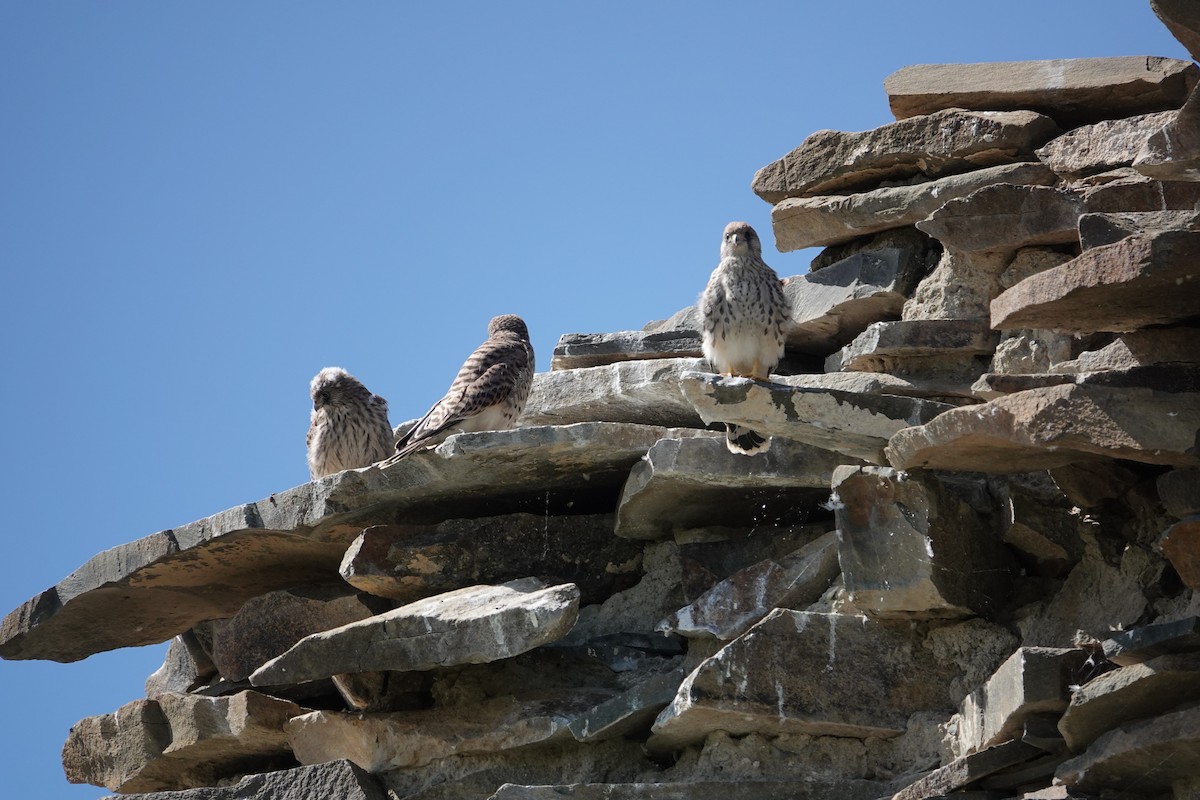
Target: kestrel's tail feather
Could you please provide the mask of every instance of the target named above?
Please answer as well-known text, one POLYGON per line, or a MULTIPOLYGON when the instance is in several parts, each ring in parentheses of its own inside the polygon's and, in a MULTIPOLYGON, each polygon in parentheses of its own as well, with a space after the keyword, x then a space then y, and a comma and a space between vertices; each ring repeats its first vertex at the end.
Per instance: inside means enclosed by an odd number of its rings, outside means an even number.
POLYGON ((751 455, 768 452, 771 444, 770 438, 748 428, 730 423, 726 423, 726 446, 733 453, 741 455, 751 455))

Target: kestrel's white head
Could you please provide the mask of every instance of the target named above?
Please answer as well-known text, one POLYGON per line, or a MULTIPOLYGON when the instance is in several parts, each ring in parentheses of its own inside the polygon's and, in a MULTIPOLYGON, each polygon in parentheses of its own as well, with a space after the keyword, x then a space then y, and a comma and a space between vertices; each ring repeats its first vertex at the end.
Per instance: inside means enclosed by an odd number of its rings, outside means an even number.
POLYGON ((745 258, 749 257, 761 258, 762 250, 761 242, 757 233, 747 222, 735 221, 729 223, 724 230, 721 248, 721 258, 745 258))
POLYGON ((353 402, 367 402, 371 396, 371 392, 358 380, 340 367, 328 367, 321 370, 312 380, 310 390, 314 410, 331 405, 343 405, 353 402))

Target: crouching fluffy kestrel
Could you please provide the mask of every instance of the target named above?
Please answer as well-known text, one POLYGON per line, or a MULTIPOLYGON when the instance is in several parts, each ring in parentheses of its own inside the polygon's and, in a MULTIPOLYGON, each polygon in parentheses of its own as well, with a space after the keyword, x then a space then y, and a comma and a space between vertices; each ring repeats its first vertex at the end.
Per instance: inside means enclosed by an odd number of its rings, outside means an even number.
MULTIPOLYGON (((731 222, 725 227, 720 251, 721 261, 712 274, 699 302, 703 322, 702 341, 703 352, 715 370, 725 375, 766 380, 783 355, 785 338, 784 326, 791 312, 777 275, 762 259, 761 242, 755 230, 746 222, 731 222)), ((747 455, 768 450, 771 443, 766 437, 745 427, 727 424, 727 446, 731 452, 747 455)))
POLYGON ((310 426, 307 435, 307 456, 311 477, 315 479, 344 470, 367 466, 388 457, 393 449, 393 433, 388 418, 388 405, 384 398, 373 394, 357 379, 338 366, 321 370, 312 380, 310 390, 313 403, 310 426))
POLYGON ((488 327, 488 338, 466 360, 445 396, 434 405, 417 424, 396 442, 397 459, 420 449, 434 446, 454 433, 508 429, 514 426, 528 399, 535 369, 535 358, 526 324, 519 316, 508 314, 494 317, 488 327))

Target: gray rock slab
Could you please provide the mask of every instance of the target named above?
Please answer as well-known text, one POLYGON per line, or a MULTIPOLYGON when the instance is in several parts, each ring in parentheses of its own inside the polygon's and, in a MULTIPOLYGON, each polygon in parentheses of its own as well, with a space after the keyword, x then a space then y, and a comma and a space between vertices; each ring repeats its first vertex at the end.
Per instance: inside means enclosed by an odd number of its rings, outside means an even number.
POLYGON ((1084 208, 1082 199, 1072 191, 1048 186, 1021 186, 1010 184, 997 184, 982 188, 966 196, 948 201, 916 225, 919 229, 940 241, 948 248, 964 252, 1010 252, 1028 246, 1071 244, 1077 240, 1077 221, 1084 208))
POLYGON ((910 622, 875 620, 860 616, 812 613, 778 609, 741 636, 701 663, 683 683, 671 705, 658 716, 648 745, 652 751, 673 750, 702 740, 717 729, 735 736, 754 732, 766 735, 791 733, 856 737, 893 737, 905 731, 909 716, 917 711, 942 710, 952 704, 947 687, 958 667, 938 661, 928 648, 922 646, 922 635, 910 622))
POLYGON ((177 791, 114 795, 103 800, 279 800, 283 798, 289 800, 388 800, 388 795, 375 777, 344 759, 325 763, 246 776, 233 785, 177 791))
POLYGON ((1156 364, 1092 372, 1068 373, 1048 373, 1024 375, 1000 375, 993 373, 982 374, 972 387, 976 395, 983 399, 993 399, 1000 395, 1060 385, 1102 386, 1120 389, 1145 387, 1168 392, 1200 393, 1200 364, 1156 364))
POLYGON ((960 705, 955 752, 961 754, 977 752, 1007 741, 1021 738, 1026 721, 1039 715, 1060 714, 1067 708, 1071 693, 1069 687, 1078 681, 1088 654, 1081 649, 1022 647, 1006 660, 983 686, 969 694, 960 705))
POLYGON ((1195 590, 1200 589, 1200 515, 1186 518, 1170 526, 1164 533, 1159 543, 1162 553, 1170 562, 1186 587, 1195 590))
POLYGON ((246 678, 268 660, 279 655, 306 636, 370 617, 384 609, 386 605, 373 598, 357 594, 343 585, 317 585, 270 592, 251 599, 230 618, 214 625, 212 648, 213 661, 224 680, 238 681, 246 678))
POLYGON ((563 637, 572 628, 578 613, 579 589, 571 583, 549 586, 531 577, 495 586, 475 586, 437 595, 367 619, 309 636, 253 673, 249 679, 256 686, 293 684, 343 673, 382 671, 418 671, 464 664, 477 664, 508 658, 563 637))
POLYGON ((684 372, 707 368, 703 358, 666 358, 649 360, 624 361, 606 365, 538 373, 535 377, 533 390, 521 418, 522 424, 540 425, 551 424, 557 425, 596 421, 661 425, 669 427, 703 427, 699 418, 678 390, 678 379, 684 372))
POLYGON ((578 693, 572 698, 520 700, 508 695, 466 705, 390 713, 349 713, 318 711, 295 717, 286 724, 286 732, 297 759, 305 765, 345 758, 371 773, 424 766, 440 759, 470 754, 496 753, 570 737, 567 727, 571 720, 596 700, 594 695, 578 693))
POLYGON ((1043 755, 1040 749, 1020 741, 1010 741, 958 759, 937 769, 892 795, 891 800, 927 800, 944 796, 959 797, 957 790, 996 773, 1043 755))
POLYGON ((1200 198, 1200 185, 1193 181, 1153 179, 1135 168, 1121 168, 1072 181, 1069 187, 1083 199, 1085 210, 1091 213, 1105 213, 1136 212, 1145 213, 1167 211, 1194 211, 1197 202, 1200 198))
POLYGON ((495 584, 534 575, 556 583, 572 582, 579 587, 583 604, 598 603, 613 593, 627 588, 640 576, 641 546, 613 535, 614 515, 554 515, 522 513, 481 518, 449 520, 433 525, 390 525, 367 528, 348 548, 340 569, 344 580, 362 591, 404 603, 477 584, 495 584))
POLYGON ((916 468, 1004 473, 1034 471, 1101 457, 1188 468, 1200 465, 1200 456, 1195 449, 1195 432, 1200 425, 1200 397, 1193 393, 1170 393, 1138 388, 1113 388, 1085 385, 1066 385, 1023 391, 1001 397, 984 404, 950 409, 928 423, 897 432, 887 445, 887 455, 892 465, 903 470, 916 468))
POLYGON ((1164 181, 1200 181, 1200 92, 1194 90, 1173 120, 1148 137, 1133 162, 1133 168, 1144 175, 1164 181))
POLYGON ((787 330, 787 346, 789 350, 824 357, 850 342, 872 323, 899 317, 906 298, 915 288, 927 269, 926 262, 896 247, 872 252, 863 251, 814 272, 785 280, 784 292, 792 308, 787 330))
POLYGON ((858 779, 828 780, 799 778, 788 781, 764 781, 756 780, 605 784, 535 785, 504 784, 486 800, 558 800, 565 797, 574 800, 824 800, 835 797, 839 800, 874 800, 886 791, 886 784, 858 779))
POLYGON ((805 521, 828 495, 828 487, 834 468, 845 461, 845 456, 799 442, 776 442, 766 454, 752 459, 729 452, 722 436, 690 439, 664 439, 655 444, 644 459, 633 466, 619 500, 615 530, 617 536, 634 539, 656 539, 704 528, 745 528, 756 524, 786 526, 805 521))
POLYGON ((849 192, 878 187, 883 181, 900 181, 919 176, 930 178, 1013 162, 1034 160, 1033 151, 1058 133, 1058 128, 1048 117, 1026 111, 982 112, 946 109, 861 132, 817 131, 784 157, 758 170, 751 185, 757 195, 773 205, 786 198, 849 192))
POLYGON ((1034 492, 1016 482, 1003 487, 1001 501, 1001 539, 1019 553, 1023 564, 1032 566, 1032 571, 1045 576, 1056 577, 1066 575, 1082 556, 1084 547, 1078 531, 1079 519, 1056 485, 1052 491, 1034 492))
POLYGON ((1168 513, 1179 519, 1200 514, 1200 470, 1173 470, 1159 476, 1155 481, 1159 497, 1168 513))
POLYGON ((154 700, 136 700, 110 714, 86 718, 73 726, 63 750, 63 766, 68 780, 73 783, 90 783, 123 793, 165 791, 211 786, 232 775, 262 771, 290 761, 290 749, 282 732, 285 721, 302 712, 297 704, 249 691, 230 696, 213 698, 167 693, 154 700))
POLYGON ((592 334, 570 333, 562 335, 554 350, 551 365, 551 371, 599 366, 629 360, 669 358, 703 358, 700 333, 696 330, 667 330, 657 332, 635 331, 624 331, 592 334))
POLYGON ((1111 58, 1060 59, 1037 61, 915 65, 902 68, 885 79, 884 85, 892 112, 898 120, 949 108, 986 109, 1030 109, 1041 112, 1067 127, 1180 107, 1200 75, 1200 71, 1188 61, 1156 57, 1127 56, 1111 58))
POLYGON ((1073 360, 1058 363, 1053 366, 1053 372, 1088 373, 1111 370, 1123 370, 1159 364, 1200 364, 1200 328, 1186 327, 1135 331, 1118 335, 1111 343, 1098 350, 1085 351, 1073 360))
POLYGON ((1178 112, 1172 110, 1111 120, 1106 120, 1076 128, 1054 139, 1036 151, 1037 158, 1065 179, 1074 179, 1124 166, 1131 166, 1147 139, 1175 119, 1178 112))
POLYGON ((571 733, 577 741, 586 743, 599 741, 648 731, 657 716, 673 699, 686 674, 682 667, 677 669, 652 675, 621 694, 607 700, 579 715, 568 726, 571 733))
POLYGON ((903 306, 901 318, 905 320, 930 319, 957 319, 988 320, 989 303, 1001 290, 1001 279, 1013 259, 1010 253, 996 252, 969 253, 946 248, 932 271, 921 281, 912 295, 903 306))
POLYGON ((909 369, 919 368, 920 359, 950 357, 967 361, 974 357, 991 355, 999 344, 1000 334, 990 330, 982 320, 948 320, 905 320, 874 323, 850 343, 826 360, 826 371, 851 371, 891 372, 896 370, 899 363, 908 362, 909 369))
POLYGON ((277 589, 336 578, 344 549, 366 526, 394 522, 401 513, 418 522, 475 515, 544 510, 549 502, 581 512, 585 501, 608 511, 631 466, 661 437, 695 435, 693 431, 630 424, 583 423, 457 435, 435 448, 390 465, 343 472, 204 519, 176 529, 160 532, 99 554, 55 586, 31 598, 0 621, 0 658, 75 661, 100 651, 162 642, 205 620, 229 617, 250 598, 277 589))
POLYGON ((1200 214, 1192 210, 1170 210, 1166 211, 1086 213, 1081 216, 1078 223, 1080 245, 1084 250, 1113 243, 1133 235, 1143 235, 1159 233, 1171 230, 1200 230, 1200 214))
POLYGON ((1190 0, 1150 0, 1150 7, 1171 33, 1188 51, 1194 60, 1200 60, 1200 10, 1190 0))
POLYGON ((777 248, 781 253, 816 246, 834 245, 879 232, 914 225, 927 217, 948 201, 966 196, 984 187, 995 184, 1046 185, 1056 183, 1057 177, 1053 171, 1039 163, 1022 162, 983 168, 909 185, 883 187, 857 193, 785 198, 776 204, 771 215, 777 248))
POLYGON ((1018 568, 996 534, 993 520, 998 511, 996 502, 975 477, 901 472, 890 468, 842 466, 835 471, 832 483, 839 538, 839 557, 844 585, 853 606, 875 617, 912 618, 956 618, 980 615, 994 618, 1003 610, 1018 568))
POLYGON ((1128 722, 1163 714, 1183 704, 1200 701, 1200 652, 1161 656, 1102 674, 1083 685, 1075 692, 1058 725, 1066 743, 1072 751, 1079 753, 1103 734, 1128 722))
POLYGON ((1073 261, 1031 276, 1001 294, 991 302, 991 324, 996 329, 1035 328, 1073 332, 1128 331, 1155 325, 1180 323, 1196 317, 1195 297, 1200 290, 1200 271, 1195 267, 1200 255, 1200 232, 1174 231, 1151 236, 1132 236, 1112 244, 1087 250, 1073 261))
POLYGON ((207 652, 192 631, 187 631, 171 639, 163 665, 148 677, 145 686, 146 698, 155 699, 158 695, 169 692, 187 693, 206 683, 216 675, 217 670, 207 652))
POLYGON ((692 373, 684 376, 682 386, 685 395, 706 422, 730 422, 746 426, 765 434, 793 439, 877 464, 883 463, 883 448, 889 438, 907 427, 921 424, 952 408, 945 404, 908 397, 850 393, 836 390, 796 388, 776 383, 765 383, 739 378, 727 378, 705 373, 692 373))
POLYGON ((1147 720, 1132 722, 1109 732, 1096 739, 1083 754, 1062 764, 1055 774, 1055 781, 1090 791, 1134 789, 1140 793, 1170 791, 1174 782, 1195 781, 1200 775, 1200 704, 1191 706, 1147 720))
POLYGON ((1140 626, 1115 634, 1103 643, 1105 658, 1119 665, 1126 666, 1142 663, 1163 655, 1200 652, 1200 617, 1191 616, 1180 619, 1140 626))
POLYGON ((838 559, 838 534, 830 532, 778 559, 768 559, 742 569, 715 585, 692 603, 669 616, 658 626, 658 630, 691 638, 711 637, 726 641, 737 638, 777 608, 803 609, 817 601, 829 587, 840 571, 838 559))

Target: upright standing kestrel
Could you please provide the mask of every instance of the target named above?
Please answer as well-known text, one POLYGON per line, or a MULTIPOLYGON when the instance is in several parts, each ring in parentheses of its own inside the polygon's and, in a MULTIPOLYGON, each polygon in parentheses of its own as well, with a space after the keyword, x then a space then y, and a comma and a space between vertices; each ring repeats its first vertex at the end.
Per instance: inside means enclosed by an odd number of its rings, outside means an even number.
POLYGON ((417 424, 400 438, 396 444, 397 458, 403 457, 414 451, 435 445, 454 433, 473 431, 502 430, 513 427, 529 396, 535 368, 535 359, 526 324, 519 316, 507 314, 494 317, 488 325, 489 338, 476 349, 462 366, 446 395, 433 406, 417 424))
MULTIPOLYGON (((703 322, 702 345, 704 354, 715 370, 723 374, 765 380, 784 354, 784 327, 790 311, 777 274, 762 260, 761 242, 755 230, 746 222, 731 222, 725 228, 720 252, 721 259, 700 298, 700 308, 703 322)), ((727 446, 732 452, 746 455, 769 450, 770 442, 765 436, 747 428, 727 423, 727 446)))
POLYGON ((388 457, 393 449, 393 433, 388 418, 388 405, 385 399, 372 393, 358 380, 339 367, 330 367, 322 370, 312 379, 310 390, 313 403, 310 426, 306 437, 309 469, 313 480, 344 470, 364 467, 388 457))

